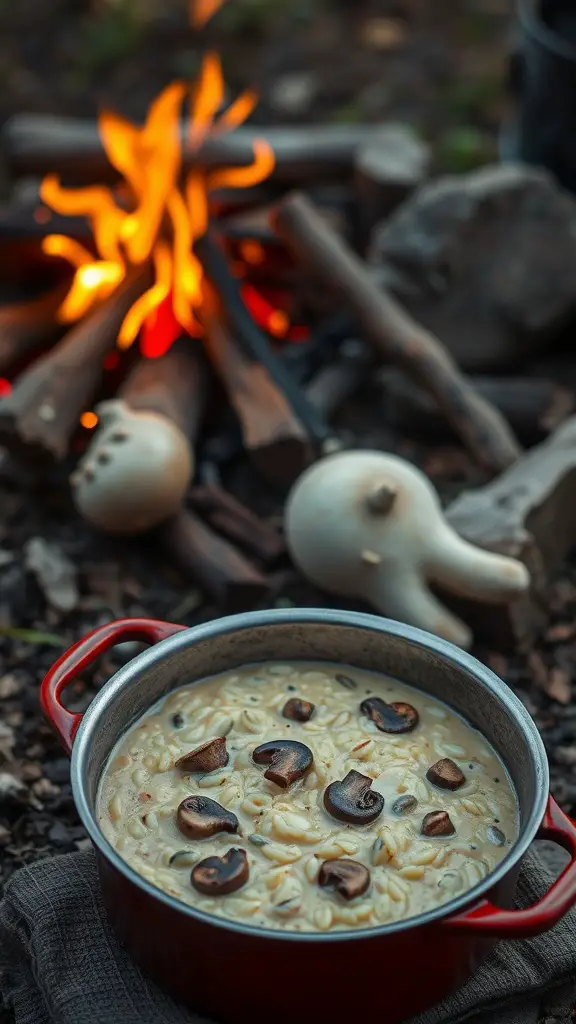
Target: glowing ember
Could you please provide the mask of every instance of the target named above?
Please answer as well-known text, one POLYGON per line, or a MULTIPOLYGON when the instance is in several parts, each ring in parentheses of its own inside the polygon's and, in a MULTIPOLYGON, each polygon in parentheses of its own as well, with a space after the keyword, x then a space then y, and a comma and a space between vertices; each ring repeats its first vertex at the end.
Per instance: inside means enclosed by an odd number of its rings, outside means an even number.
POLYGON ((275 337, 286 337, 290 329, 290 320, 284 311, 272 306, 266 298, 250 284, 244 283, 241 289, 242 296, 256 323, 275 337))
MULTIPOLYGON (((97 256, 65 235, 48 235, 42 244, 46 254, 66 260, 76 268, 72 286, 60 309, 60 320, 72 323, 113 292, 124 279, 129 268, 151 261, 154 269, 154 283, 130 309, 119 331, 118 347, 129 348, 145 322, 163 304, 170 300, 177 323, 190 334, 199 333, 195 313, 202 305, 203 270, 194 252, 195 243, 207 228, 209 192, 218 188, 246 188, 265 180, 274 168, 274 154, 269 144, 260 139, 254 143, 254 162, 248 166, 205 171, 198 167, 189 172, 182 185, 182 112, 188 90, 184 83, 176 82, 167 87, 150 107, 144 127, 138 127, 113 112, 104 112, 99 119, 100 135, 109 160, 123 177, 123 188, 115 193, 103 184, 77 189, 63 188, 55 175, 46 176, 41 187, 41 200, 58 214, 86 217, 91 225, 97 256)), ((186 133, 188 149, 197 149, 209 135, 229 132, 249 117, 257 102, 256 94, 247 89, 220 115, 225 89, 219 56, 210 53, 205 56, 199 79, 191 95, 191 112, 186 133)), ((209 7, 200 4, 205 15, 209 7)))
POLYGON ((81 425, 86 429, 90 430, 94 429, 97 425, 99 421, 97 414, 91 411, 86 411, 81 415, 80 420, 81 425))
POLYGON ((247 240, 241 244, 240 249, 241 255, 245 262, 250 265, 255 266, 261 265, 265 259, 265 250, 261 243, 256 240, 247 240))

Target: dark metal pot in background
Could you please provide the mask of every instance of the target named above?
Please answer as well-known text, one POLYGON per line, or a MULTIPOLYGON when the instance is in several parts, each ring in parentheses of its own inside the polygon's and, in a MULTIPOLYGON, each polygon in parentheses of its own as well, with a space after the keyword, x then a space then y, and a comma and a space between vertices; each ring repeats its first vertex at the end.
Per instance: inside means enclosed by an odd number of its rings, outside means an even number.
POLYGON ((576 5, 573 0, 518 0, 519 33, 516 51, 512 56, 510 82, 517 108, 514 121, 502 131, 501 154, 504 159, 516 159, 549 169, 566 188, 576 192, 576 5))
POLYGON ((576 829, 548 795, 547 760, 537 728, 519 700, 495 675, 468 654, 425 632, 375 616, 337 611, 307 609, 254 612, 217 620, 192 629, 144 619, 127 620, 102 626, 62 655, 41 686, 43 709, 71 756, 72 787, 79 814, 96 848, 103 895, 111 923, 131 954, 161 986, 199 1011, 219 1020, 310 1024, 328 1020, 336 1024, 354 1019, 384 1019, 393 1024, 436 1003, 475 970, 499 937, 515 938, 538 934, 553 926, 576 900, 576 829), (237 666, 264 660, 325 660, 388 673, 446 701, 473 722, 498 750, 511 774, 520 802, 521 828, 518 841, 492 875, 464 896, 419 917, 376 928, 328 934, 281 933, 210 916, 185 905, 149 884, 127 865, 104 838, 96 821, 95 806, 99 780, 109 754, 124 731, 160 698, 178 686, 237 666), (571 863, 539 904, 522 911, 504 909, 512 906, 521 861, 534 838, 549 838, 570 850, 571 863), (84 716, 67 711, 60 700, 63 689, 97 657, 117 643, 135 640, 155 645, 117 672, 100 692, 84 716))

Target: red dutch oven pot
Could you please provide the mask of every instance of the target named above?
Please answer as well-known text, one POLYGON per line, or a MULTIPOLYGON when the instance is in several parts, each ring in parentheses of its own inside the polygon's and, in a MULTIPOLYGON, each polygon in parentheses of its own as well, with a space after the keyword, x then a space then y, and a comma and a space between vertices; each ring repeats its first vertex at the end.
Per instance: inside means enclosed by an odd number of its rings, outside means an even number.
POLYGON ((218 1020, 310 1024, 327 1019, 336 1024, 372 1014, 393 1024, 436 1003, 473 973, 499 938, 516 939, 537 935, 553 927, 576 901, 576 828, 548 793, 549 776, 545 752, 535 724, 511 690, 481 663, 452 645, 423 631, 375 616, 333 610, 291 609, 248 613, 218 620, 190 629, 144 618, 107 623, 80 641, 60 658, 42 683, 41 700, 46 715, 71 757, 71 779, 76 806, 97 853, 103 899, 113 928, 140 966, 172 995, 218 1020), (519 839, 493 873, 465 895, 420 916, 371 929, 307 934, 278 932, 214 917, 185 905, 148 883, 129 867, 102 835, 95 812, 99 781, 110 754, 125 731, 158 700, 177 687, 238 666, 266 660, 324 660, 389 674, 447 702, 476 726, 501 755, 515 784, 520 810, 519 839), (512 910, 521 861, 535 838, 551 840, 569 851, 570 863, 541 900, 529 909, 512 910), (118 671, 105 685, 84 715, 69 712, 62 703, 62 691, 99 656, 116 644, 139 640, 154 645, 118 671))

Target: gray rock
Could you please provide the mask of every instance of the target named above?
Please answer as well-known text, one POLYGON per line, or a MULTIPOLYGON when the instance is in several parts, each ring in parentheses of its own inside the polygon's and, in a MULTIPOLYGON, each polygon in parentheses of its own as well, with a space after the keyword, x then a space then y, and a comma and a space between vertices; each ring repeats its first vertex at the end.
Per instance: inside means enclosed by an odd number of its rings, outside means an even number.
POLYGON ((484 372, 514 365, 549 342, 576 312, 576 201, 558 187, 546 171, 514 164, 487 167, 464 176, 447 176, 421 187, 374 234, 371 261, 395 271, 395 291, 412 313, 439 337, 465 370, 484 372))

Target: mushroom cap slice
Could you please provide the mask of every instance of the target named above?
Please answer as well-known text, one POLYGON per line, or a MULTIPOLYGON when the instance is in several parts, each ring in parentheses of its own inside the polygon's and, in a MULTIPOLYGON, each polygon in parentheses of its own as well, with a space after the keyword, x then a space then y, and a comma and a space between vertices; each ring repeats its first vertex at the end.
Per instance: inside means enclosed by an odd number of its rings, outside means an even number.
POLYGON ((239 824, 238 817, 215 801, 207 797, 195 794, 185 798, 180 804, 177 810, 177 824, 181 833, 190 839, 206 839, 223 832, 230 833, 237 833, 239 824))
POLYGON ((343 780, 331 783, 327 788, 324 794, 324 805, 329 814, 334 818, 349 824, 363 825, 372 823, 382 812, 384 805, 384 797, 378 792, 371 789, 372 779, 352 769, 343 780))

